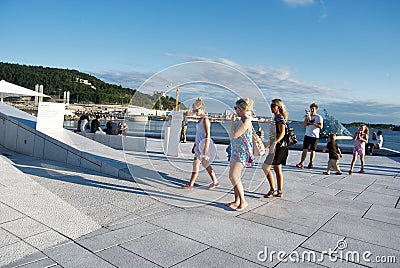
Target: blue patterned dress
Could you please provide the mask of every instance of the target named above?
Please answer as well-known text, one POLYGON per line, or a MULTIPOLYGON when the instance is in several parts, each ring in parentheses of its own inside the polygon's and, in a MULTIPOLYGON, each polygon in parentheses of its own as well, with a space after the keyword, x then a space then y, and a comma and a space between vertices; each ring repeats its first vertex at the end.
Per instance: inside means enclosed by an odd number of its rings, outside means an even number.
POLYGON ((253 149, 252 136, 252 130, 251 130, 244 132, 241 136, 235 139, 231 140, 230 145, 231 152, 230 153, 230 161, 233 161, 240 162, 245 166, 252 166, 254 163, 253 149))

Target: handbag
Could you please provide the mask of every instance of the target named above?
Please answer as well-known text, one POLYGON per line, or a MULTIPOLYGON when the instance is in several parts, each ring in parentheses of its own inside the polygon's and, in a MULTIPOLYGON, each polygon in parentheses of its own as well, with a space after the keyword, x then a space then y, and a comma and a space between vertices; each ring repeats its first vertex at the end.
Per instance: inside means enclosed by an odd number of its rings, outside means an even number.
POLYGON ((253 128, 252 134, 253 150, 253 155, 256 156, 261 156, 265 155, 266 151, 265 147, 262 140, 256 133, 253 128))
POLYGON ((286 123, 286 128, 285 135, 281 144, 281 146, 285 147, 289 147, 297 143, 297 138, 293 128, 291 127, 286 123))

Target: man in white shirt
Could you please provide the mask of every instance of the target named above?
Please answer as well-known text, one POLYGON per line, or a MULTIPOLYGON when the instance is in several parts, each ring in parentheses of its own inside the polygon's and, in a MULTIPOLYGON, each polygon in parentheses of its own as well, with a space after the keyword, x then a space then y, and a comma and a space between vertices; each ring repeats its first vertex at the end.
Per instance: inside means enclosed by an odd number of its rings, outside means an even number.
POLYGON ((315 156, 315 152, 319 138, 320 131, 323 126, 323 118, 317 112, 318 108, 317 104, 313 103, 310 106, 310 111, 306 110, 306 114, 302 125, 306 128, 306 132, 303 143, 303 149, 300 162, 295 166, 302 169, 304 168, 304 162, 306 158, 308 150, 310 150, 310 161, 307 168, 313 168, 313 163, 315 156))

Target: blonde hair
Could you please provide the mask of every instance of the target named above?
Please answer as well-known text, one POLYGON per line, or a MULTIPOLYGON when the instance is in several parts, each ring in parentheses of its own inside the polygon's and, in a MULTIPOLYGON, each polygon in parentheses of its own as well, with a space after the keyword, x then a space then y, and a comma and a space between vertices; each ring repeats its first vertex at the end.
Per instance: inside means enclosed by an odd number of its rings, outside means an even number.
POLYGON ((274 99, 270 102, 278 106, 280 114, 281 114, 287 122, 288 119, 288 113, 286 109, 286 107, 281 99, 274 99))
POLYGON ((195 108, 200 108, 204 110, 205 110, 205 106, 203 100, 200 98, 199 98, 193 103, 192 107, 195 108))
POLYGON ((369 130, 366 124, 361 124, 360 127, 364 127, 364 135, 365 133, 368 137, 369 133, 369 130))
POLYGON ((237 107, 243 110, 248 116, 251 115, 251 114, 253 110, 253 100, 249 98, 244 98, 246 99, 240 99, 236 101, 236 107, 237 107))

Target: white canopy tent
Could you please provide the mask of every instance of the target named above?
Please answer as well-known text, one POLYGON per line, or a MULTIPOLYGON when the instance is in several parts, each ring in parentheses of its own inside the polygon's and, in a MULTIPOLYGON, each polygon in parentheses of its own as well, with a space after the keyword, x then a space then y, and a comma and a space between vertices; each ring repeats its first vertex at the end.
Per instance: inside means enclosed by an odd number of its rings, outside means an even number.
POLYGON ((13 84, 4 80, 0 80, 0 91, 1 103, 5 97, 9 97, 28 96, 49 97, 51 97, 50 96, 34 91, 24 87, 13 84))

